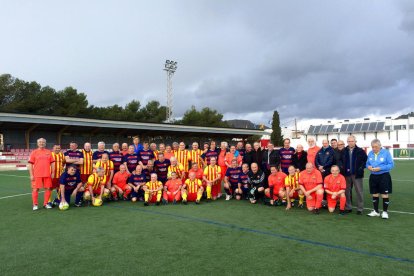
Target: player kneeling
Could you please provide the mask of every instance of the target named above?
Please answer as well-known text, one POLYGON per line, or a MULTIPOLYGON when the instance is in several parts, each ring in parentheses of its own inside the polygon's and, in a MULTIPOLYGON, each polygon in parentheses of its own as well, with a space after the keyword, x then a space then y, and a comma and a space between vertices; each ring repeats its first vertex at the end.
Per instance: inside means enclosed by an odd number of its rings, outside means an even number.
POLYGON ((299 185, 299 172, 297 172, 295 167, 293 166, 289 166, 288 170, 288 174, 289 173, 285 179, 285 185, 287 201, 287 206, 286 208, 287 210, 294 206, 294 201, 299 198, 299 208, 303 208, 304 199, 304 195, 299 185))
POLYGON ((144 206, 148 206, 150 202, 152 203, 156 203, 156 205, 160 205, 162 193, 163 186, 162 182, 158 181, 157 178, 157 174, 153 172, 150 176, 150 181, 146 183, 143 187, 145 193, 144 196, 145 199, 144 206))
POLYGON ((340 174, 340 168, 336 165, 331 166, 331 174, 324 178, 324 186, 327 197, 328 209, 332 214, 335 210, 338 201, 339 199, 340 205, 340 215, 346 215, 345 209, 346 199, 345 193, 346 187, 346 181, 344 176, 340 174))
POLYGON ((105 188, 105 186, 107 182, 104 169, 101 167, 97 167, 99 168, 96 168, 95 172, 88 177, 88 181, 86 185, 84 196, 85 201, 89 201, 92 200, 92 204, 96 200, 102 201, 103 198, 108 198, 110 194, 110 193, 109 189, 105 188))
POLYGON ((226 193, 226 200, 230 200, 233 195, 236 199, 240 200, 241 197, 243 193, 241 189, 240 176, 241 172, 242 174, 242 170, 239 166, 238 168, 238 163, 236 159, 231 160, 231 166, 229 167, 225 173, 224 182, 224 189, 226 193))
POLYGON ((196 204, 199 204, 204 191, 201 180, 197 179, 196 177, 196 173, 194 172, 190 172, 189 175, 189 179, 186 180, 182 188, 182 192, 183 204, 187 204, 187 202, 194 202, 194 200, 196 204))
POLYGON ((268 180, 268 185, 269 187, 265 189, 265 194, 267 198, 270 198, 270 205, 277 205, 286 204, 286 197, 285 182, 286 174, 279 170, 278 170, 276 166, 271 166, 270 169, 271 174, 269 175, 268 180), (277 204, 274 204, 276 200, 277 204))
POLYGON ((113 185, 111 189, 112 196, 114 200, 118 200, 118 196, 119 194, 119 198, 124 198, 122 199, 127 200, 132 190, 132 189, 127 183, 130 176, 131 175, 127 172, 126 167, 123 163, 119 168, 119 171, 115 173, 112 183, 113 185))
POLYGON ((59 204, 59 206, 63 205, 70 204, 71 195, 74 194, 76 195, 75 204, 76 207, 80 207, 82 202, 81 202, 84 191, 80 175, 75 166, 68 166, 66 172, 62 173, 59 179, 60 186, 58 199, 54 200, 59 204))
POLYGON ((306 197, 306 203, 308 211, 312 211, 315 214, 319 214, 319 210, 322 205, 322 201, 324 193, 324 189, 322 187, 323 182, 321 173, 315 169, 313 163, 306 163, 306 169, 300 173, 299 180, 300 187, 302 191, 306 197))
POLYGON ((181 198, 182 180, 177 178, 177 173, 172 171, 170 175, 171 177, 166 183, 164 186, 163 201, 165 204, 169 202, 173 202, 174 205, 175 204, 179 201, 181 200, 181 198))

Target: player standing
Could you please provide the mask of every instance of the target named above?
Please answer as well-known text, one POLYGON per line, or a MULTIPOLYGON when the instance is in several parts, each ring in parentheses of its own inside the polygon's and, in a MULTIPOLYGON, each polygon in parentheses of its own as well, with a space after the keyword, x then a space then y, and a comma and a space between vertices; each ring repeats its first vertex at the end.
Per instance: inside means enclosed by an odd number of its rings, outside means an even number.
MULTIPOLYGON (((64 171, 65 161, 65 157, 63 153, 61 151, 61 146, 57 144, 56 143, 53 147, 52 155, 55 161, 53 164, 54 166, 54 174, 52 175, 52 191, 54 190, 53 189, 56 189, 56 193, 58 194, 60 188, 59 184, 59 180, 61 175, 64 171)), ((49 199, 49 202, 52 202, 52 192, 49 199)))
POLYGON ((80 164, 80 169, 81 179, 84 184, 86 184, 90 175, 93 173, 93 161, 92 156, 93 158, 93 153, 91 149, 91 144, 88 142, 87 141, 84 145, 84 149, 82 150, 83 162, 81 166, 80 164))
POLYGON ((38 197, 39 189, 43 188, 45 190, 44 197, 44 208, 51 209, 53 205, 49 201, 50 195, 51 197, 52 179, 51 177, 54 173, 54 165, 53 167, 54 160, 52 154, 50 150, 46 149, 46 140, 43 138, 39 138, 37 141, 38 148, 31 153, 28 163, 28 168, 30 176, 30 180, 32 184, 32 193, 33 209, 34 211, 38 210, 38 197))

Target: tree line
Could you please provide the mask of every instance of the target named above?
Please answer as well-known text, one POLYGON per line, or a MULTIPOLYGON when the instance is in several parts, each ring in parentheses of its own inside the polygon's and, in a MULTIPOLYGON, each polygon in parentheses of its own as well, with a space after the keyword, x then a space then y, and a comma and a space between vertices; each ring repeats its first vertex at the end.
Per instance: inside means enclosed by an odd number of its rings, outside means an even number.
MULTIPOLYGON (((90 105, 86 94, 79 92, 74 87, 67 87, 62 90, 57 90, 49 86, 42 87, 40 84, 34 81, 29 82, 14 77, 9 74, 0 75, 0 112, 25 113, 41 115, 70 116, 88 118, 140 122, 161 123, 166 120, 166 106, 161 105, 157 100, 150 101, 144 106, 137 100, 133 100, 124 106, 121 106, 117 104, 103 107, 90 105)), ((228 125, 223 119, 223 115, 216 111, 207 107, 197 110, 193 105, 191 108, 185 112, 181 120, 174 121, 175 124, 179 124, 205 126, 228 127, 228 125)))

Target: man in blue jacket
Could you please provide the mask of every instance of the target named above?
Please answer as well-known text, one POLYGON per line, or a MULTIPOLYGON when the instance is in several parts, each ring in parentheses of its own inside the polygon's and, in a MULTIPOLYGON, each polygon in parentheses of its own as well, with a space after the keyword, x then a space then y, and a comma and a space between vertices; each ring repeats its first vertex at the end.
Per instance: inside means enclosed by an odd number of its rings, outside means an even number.
POLYGON ((371 171, 369 182, 370 193, 372 194, 373 205, 374 209, 368 216, 373 217, 379 217, 380 215, 378 207, 379 203, 379 195, 381 195, 383 202, 383 211, 381 215, 383 219, 389 219, 388 210, 389 200, 389 196, 392 192, 392 182, 390 174, 390 170, 394 167, 394 163, 391 155, 388 150, 381 147, 381 143, 379 139, 374 139, 371 143, 372 151, 368 155, 368 159, 366 165, 367 169, 371 171))
POLYGON ((343 172, 346 178, 347 185, 345 194, 346 196, 346 208, 345 208, 347 212, 352 212, 352 188, 354 187, 356 192, 357 198, 357 214, 361 216, 363 211, 364 205, 363 184, 364 170, 366 165, 367 155, 364 150, 356 145, 356 137, 352 135, 347 138, 347 142, 348 146, 344 149, 342 157, 343 172))
POLYGON ((330 172, 331 168, 335 161, 334 157, 335 155, 334 151, 330 145, 328 140, 323 140, 322 143, 322 147, 318 152, 315 159, 315 163, 316 167, 321 173, 323 178, 324 178, 331 173, 330 172))

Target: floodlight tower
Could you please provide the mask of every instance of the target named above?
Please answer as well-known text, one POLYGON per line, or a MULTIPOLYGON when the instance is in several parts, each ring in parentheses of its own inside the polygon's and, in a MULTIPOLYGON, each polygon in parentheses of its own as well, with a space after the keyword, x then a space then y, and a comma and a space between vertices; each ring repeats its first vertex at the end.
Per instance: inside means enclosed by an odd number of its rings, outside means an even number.
POLYGON ((172 78, 174 74, 177 69, 177 62, 175 61, 170 60, 166 60, 165 64, 165 68, 162 70, 165 70, 167 74, 167 105, 166 118, 166 122, 171 123, 173 119, 173 95, 172 78))

